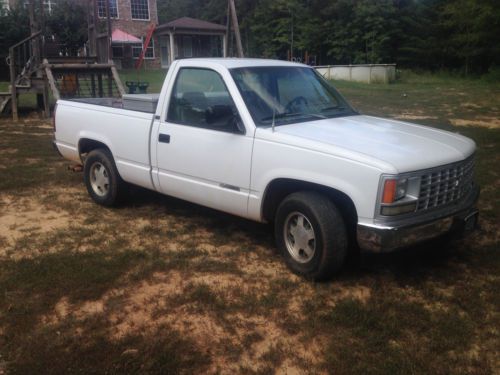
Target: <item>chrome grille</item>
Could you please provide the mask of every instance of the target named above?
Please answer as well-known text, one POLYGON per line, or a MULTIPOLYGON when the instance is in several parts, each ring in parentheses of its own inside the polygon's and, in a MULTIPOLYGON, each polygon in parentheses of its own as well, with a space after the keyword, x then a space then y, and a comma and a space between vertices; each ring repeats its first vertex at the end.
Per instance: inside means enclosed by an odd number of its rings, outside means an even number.
POLYGON ((467 195, 471 190, 473 185, 474 163, 474 157, 473 156, 463 161, 430 170, 421 176, 421 181, 419 197, 417 207, 417 212, 436 208, 457 202, 462 197, 467 195))

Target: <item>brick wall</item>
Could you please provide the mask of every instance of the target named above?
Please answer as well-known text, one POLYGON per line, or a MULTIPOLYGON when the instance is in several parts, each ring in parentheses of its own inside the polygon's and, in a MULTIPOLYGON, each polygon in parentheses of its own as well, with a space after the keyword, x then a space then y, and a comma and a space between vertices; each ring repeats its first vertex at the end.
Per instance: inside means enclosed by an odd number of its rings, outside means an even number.
MULTIPOLYGON (((148 0, 149 6, 149 10, 150 20, 133 20, 131 12, 131 0, 117 0, 118 14, 118 19, 112 19, 112 29, 119 29, 139 38, 146 37, 151 24, 158 25, 157 0, 148 0)), ((146 67, 153 68, 161 68, 159 41, 153 36, 154 48, 154 59, 146 59, 144 60, 146 67)))

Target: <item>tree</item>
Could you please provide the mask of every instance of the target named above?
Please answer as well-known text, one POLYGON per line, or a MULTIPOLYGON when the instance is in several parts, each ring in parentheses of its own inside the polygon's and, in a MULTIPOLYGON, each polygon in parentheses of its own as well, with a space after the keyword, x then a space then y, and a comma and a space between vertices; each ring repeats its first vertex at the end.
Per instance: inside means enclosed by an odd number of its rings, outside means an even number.
POLYGON ((62 45, 66 53, 71 56, 76 56, 78 51, 88 39, 87 18, 87 9, 81 1, 75 0, 60 0, 54 8, 47 21, 48 32, 56 37, 57 41, 62 45))
POLYGON ((8 79, 9 75, 9 71, 6 62, 6 58, 8 55, 10 47, 30 35, 29 18, 26 10, 22 7, 17 7, 7 11, 3 11, 0 14, 0 78, 4 79, 8 79))
POLYGON ((450 38, 449 43, 452 48, 450 52, 463 61, 465 75, 468 75, 474 63, 479 63, 479 70, 485 70, 484 58, 487 57, 487 61, 491 63, 494 51, 498 51, 498 42, 500 17, 498 11, 498 2, 495 6, 495 1, 475 0, 458 0, 446 3, 443 8, 443 25, 453 31, 450 38))

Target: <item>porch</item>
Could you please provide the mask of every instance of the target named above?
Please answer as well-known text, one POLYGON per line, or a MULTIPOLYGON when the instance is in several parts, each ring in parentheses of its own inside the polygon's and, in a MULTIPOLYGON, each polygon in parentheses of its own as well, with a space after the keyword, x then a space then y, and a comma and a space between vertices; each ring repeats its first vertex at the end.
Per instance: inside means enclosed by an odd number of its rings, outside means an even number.
POLYGON ((224 47, 227 42, 226 30, 225 26, 205 21, 184 17, 156 27, 155 35, 158 37, 160 48, 161 68, 168 68, 174 60, 178 59, 196 57, 226 57, 224 51, 224 47))

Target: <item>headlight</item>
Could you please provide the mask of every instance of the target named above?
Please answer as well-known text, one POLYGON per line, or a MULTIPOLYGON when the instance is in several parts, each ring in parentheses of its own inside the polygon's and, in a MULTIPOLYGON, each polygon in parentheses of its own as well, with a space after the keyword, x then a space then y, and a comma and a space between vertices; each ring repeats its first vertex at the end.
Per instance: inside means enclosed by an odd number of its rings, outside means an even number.
POLYGON ((389 176, 382 176, 382 190, 380 200, 380 214, 386 216, 390 216, 413 212, 416 210, 420 186, 420 178, 389 176))

